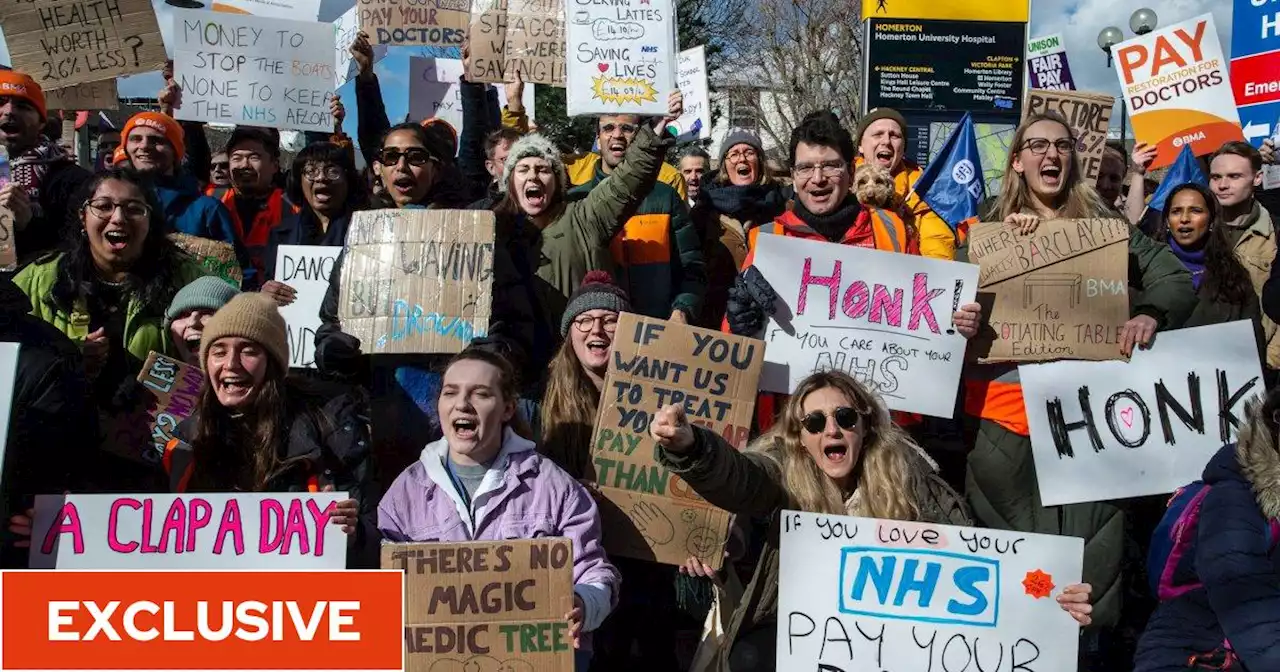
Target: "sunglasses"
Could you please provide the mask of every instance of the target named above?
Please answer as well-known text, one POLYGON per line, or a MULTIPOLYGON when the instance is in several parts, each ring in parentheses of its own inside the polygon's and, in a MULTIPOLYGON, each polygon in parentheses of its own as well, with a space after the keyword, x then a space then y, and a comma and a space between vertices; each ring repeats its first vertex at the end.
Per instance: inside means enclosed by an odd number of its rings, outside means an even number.
POLYGON ((403 150, 392 148, 382 149, 379 155, 379 162, 386 166, 393 166, 398 164, 403 157, 409 165, 417 167, 425 165, 433 159, 431 155, 427 150, 420 148, 410 148, 403 150))
MULTIPOLYGON (((861 415, 857 410, 851 407, 839 407, 834 410, 832 414, 839 428, 846 431, 852 430, 858 425, 861 415)), ((826 429, 828 415, 823 411, 813 411, 802 418, 801 424, 805 431, 811 434, 820 434, 826 429)))

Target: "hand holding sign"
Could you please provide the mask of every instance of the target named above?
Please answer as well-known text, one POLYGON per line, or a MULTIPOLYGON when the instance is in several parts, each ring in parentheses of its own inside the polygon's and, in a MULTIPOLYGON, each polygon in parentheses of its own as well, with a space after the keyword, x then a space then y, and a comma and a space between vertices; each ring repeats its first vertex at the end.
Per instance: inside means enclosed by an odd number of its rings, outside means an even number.
POLYGON ((688 451, 694 443, 693 433, 682 406, 675 404, 669 404, 658 412, 650 426, 650 432, 654 439, 667 450, 676 453, 682 453, 688 451))
POLYGON ((284 283, 274 280, 270 280, 263 284, 260 292, 270 297, 276 301, 277 305, 283 307, 291 304, 296 300, 297 294, 296 290, 292 287, 284 283))
POLYGON ((1092 606, 1090 602, 1092 586, 1086 583, 1068 585, 1056 599, 1060 606, 1069 614, 1083 627, 1089 626, 1092 622, 1091 618, 1092 606))
POLYGON ((15 548, 29 548, 31 541, 33 522, 35 515, 34 509, 28 509, 21 514, 16 514, 11 517, 9 523, 9 531, 19 538, 14 543, 15 548))
MULTIPOLYGON (((336 502, 329 513, 329 524, 340 526, 344 534, 353 537, 359 523, 358 516, 358 501, 354 499, 349 499, 336 502)), ((334 486, 330 484, 323 488, 323 492, 334 492, 334 486)))
POLYGON ((1156 157, 1157 149, 1155 146, 1140 142, 1135 145, 1132 151, 1131 157, 1132 165, 1131 171, 1136 175, 1145 175, 1156 157))
POLYGON ((582 628, 585 608, 582 598, 575 594, 574 597, 574 608, 564 617, 568 623, 570 628, 569 633, 575 649, 580 648, 580 636, 582 628))
POLYGON ((1012 213, 1004 219, 1004 223, 1017 227, 1021 235, 1029 235, 1035 232, 1039 225, 1040 220, 1038 216, 1034 215, 1019 213, 1012 213))
POLYGON ((656 122, 654 128, 655 132, 661 134, 668 125, 678 119, 683 115, 683 93, 678 89, 669 92, 667 109, 668 107, 667 115, 656 122))
POLYGON ((29 197, 23 187, 12 181, 0 188, 0 208, 7 209, 13 213, 14 228, 19 231, 23 230, 32 218, 32 214, 29 197))
POLYGON ((1131 319, 1124 324, 1121 336, 1121 352, 1126 356, 1131 356, 1136 346, 1140 345, 1145 348, 1149 346, 1155 334, 1158 325, 1155 319, 1146 315, 1140 315, 1131 319))
POLYGON ((374 54, 373 49, 370 43, 368 34, 364 31, 360 31, 351 45, 349 49, 353 59, 357 64, 359 77, 367 77, 372 69, 374 54))

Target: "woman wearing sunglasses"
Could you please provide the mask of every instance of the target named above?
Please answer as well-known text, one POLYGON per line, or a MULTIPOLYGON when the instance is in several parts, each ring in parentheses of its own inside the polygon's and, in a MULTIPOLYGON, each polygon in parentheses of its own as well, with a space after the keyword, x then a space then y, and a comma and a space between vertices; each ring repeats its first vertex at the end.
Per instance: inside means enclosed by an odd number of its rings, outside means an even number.
MULTIPOLYGON (((778 530, 781 509, 788 508, 809 512, 955 525, 971 525, 960 497, 936 475, 936 466, 904 430, 894 424, 880 398, 843 371, 816 372, 800 382, 771 428, 742 453, 737 451, 716 433, 690 424, 681 405, 663 407, 651 425, 651 434, 658 443, 660 460, 709 502, 736 515, 768 519, 770 528, 760 559, 725 633, 725 643, 711 669, 744 672, 774 669, 777 630, 778 530)), ((1080 624, 1090 623, 1089 585, 1069 585, 1056 599, 1080 624)))

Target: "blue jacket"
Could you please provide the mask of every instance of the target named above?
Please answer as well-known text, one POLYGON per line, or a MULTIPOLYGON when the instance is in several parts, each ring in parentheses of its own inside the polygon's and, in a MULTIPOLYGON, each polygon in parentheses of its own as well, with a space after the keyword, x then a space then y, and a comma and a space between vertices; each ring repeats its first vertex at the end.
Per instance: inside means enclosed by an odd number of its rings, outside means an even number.
POLYGON ((231 215, 220 202, 202 192, 196 178, 184 173, 176 175, 156 178, 153 183, 167 222, 173 232, 186 234, 234 244, 236 240, 231 215))
POLYGON ((1196 577, 1203 586, 1159 605, 1141 636, 1135 658, 1135 672, 1188 670, 1188 657, 1213 650, 1228 642, 1248 672, 1270 672, 1280 670, 1280 558, 1267 538, 1268 519, 1280 517, 1280 458, 1275 441, 1263 427, 1261 420, 1250 413, 1237 445, 1226 445, 1210 460, 1203 473, 1203 481, 1213 487, 1202 502, 1194 540, 1189 550, 1193 554, 1196 577))

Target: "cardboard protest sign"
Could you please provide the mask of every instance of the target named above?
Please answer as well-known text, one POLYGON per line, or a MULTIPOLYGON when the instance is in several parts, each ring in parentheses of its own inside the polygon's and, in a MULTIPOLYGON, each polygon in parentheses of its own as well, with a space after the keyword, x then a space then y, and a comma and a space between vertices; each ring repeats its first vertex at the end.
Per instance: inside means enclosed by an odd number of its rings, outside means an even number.
POLYGON ((9 271, 15 270, 17 266, 17 253, 13 231, 14 224, 12 211, 5 208, 0 208, 0 270, 9 271))
POLYGON ((486 336, 491 314, 494 253, 494 215, 489 211, 387 209, 354 213, 349 231, 340 282, 339 315, 343 331, 360 339, 364 352, 375 354, 459 353, 474 338, 486 336))
POLYGON ((684 114, 671 124, 676 127, 679 142, 711 138, 711 107, 705 53, 705 47, 699 46, 679 52, 678 56, 676 82, 683 95, 684 101, 684 114))
POLYGON ((1106 141, 1110 118, 1115 99, 1110 96, 1081 92, 1034 90, 1028 91, 1028 102, 1024 109, 1025 116, 1050 111, 1060 113, 1070 123, 1072 135, 1077 139, 1076 156, 1085 178, 1096 185, 1106 141))
POLYGON ((371 44, 394 46, 429 46, 448 47, 461 46, 466 34, 470 18, 470 0, 418 0, 408 3, 397 0, 358 0, 356 6, 359 11, 360 29, 368 33, 371 44))
POLYGON ((60 89, 44 90, 48 110, 118 110, 119 104, 116 79, 109 79, 86 83, 60 89))
POLYGON ((1025 236, 1001 222, 981 223, 969 232, 969 258, 980 265, 978 301, 982 305, 987 324, 970 343, 982 362, 1070 359, 1101 360, 1120 359, 1120 332, 1129 318, 1128 281, 1128 223, 1118 218, 1043 221, 1033 234, 1025 236))
POLYGON ((243 282, 243 271, 236 256, 234 248, 230 243, 179 233, 172 233, 167 236, 178 248, 198 262, 208 272, 226 280, 238 288, 243 282))
POLYGON ((17 0, 0 9, 0 18, 13 69, 29 74, 45 91, 132 74, 160 70, 166 61, 165 49, 151 0, 17 0))
POLYGON ((1051 90, 1071 90, 1075 88, 1061 34, 1054 34, 1031 39, 1028 45, 1028 84, 1030 89, 1051 90))
POLYGON ((562 88, 566 86, 566 56, 563 0, 522 0, 514 5, 505 0, 472 0, 469 31, 471 60, 471 71, 468 76, 469 81, 499 83, 516 81, 517 72, 523 82, 551 85, 562 88))
POLYGON ((168 442, 175 437, 174 433, 179 424, 192 415, 205 379, 203 371, 199 368, 156 352, 151 351, 137 379, 154 397, 154 402, 148 405, 152 442, 140 457, 141 461, 154 465, 160 465, 168 442))
POLYGON ((975 265, 766 234, 759 236, 754 264, 780 297, 763 336, 768 346, 760 389, 788 393, 812 372, 833 369, 843 370, 880 394, 889 408, 949 418, 954 414, 954 396, 963 363, 967 341, 954 329, 950 319, 957 306, 972 302, 978 283, 978 269, 975 265))
POLYGON ((174 9, 174 74, 183 91, 183 105, 174 113, 182 120, 331 132, 335 124, 328 106, 335 89, 334 51, 335 37, 332 26, 311 21, 295 21, 227 13, 174 9))
MULTIPOLYGON (((8 431, 13 401, 13 394, 20 350, 20 345, 16 343, 2 342, 0 346, 0 469, 4 464, 4 459, 7 446, 8 431)), ((12 488, 14 484, 0 483, 3 487, 12 488)))
POLYGON ((611 532, 604 537, 608 553, 679 565, 692 555, 701 558, 710 566, 719 568, 728 531, 728 513, 713 507, 656 460, 656 445, 648 433, 654 415, 669 404, 682 404, 690 422, 714 431, 740 450, 746 446, 765 348, 760 341, 623 312, 618 322, 596 422, 593 455, 594 478, 609 504, 601 503, 602 524, 611 532))
MULTIPOLYGON (((349 50, 360 30, 359 19, 359 7, 357 4, 334 21, 335 47, 335 90, 357 75, 357 67, 349 50)), ((386 54, 387 46, 375 45, 373 49, 374 62, 380 61, 386 54)))
POLYGON ((319 313, 321 304, 330 284, 330 274, 338 256, 343 248, 338 246, 279 245, 276 266, 276 280, 296 289, 296 297, 294 302, 279 309, 288 327, 290 358, 290 367, 314 368, 315 334, 320 325, 319 313))
POLYGON ((383 543, 381 550, 381 568, 404 570, 406 672, 554 672, 573 669, 574 648, 565 616, 573 607, 573 547, 565 537, 540 539, 453 543, 383 543))
POLYGON ((1244 139, 1225 60, 1211 13, 1204 14, 1112 46, 1117 74, 1129 112, 1136 140, 1155 146, 1158 153, 1150 169, 1171 165, 1182 146, 1189 144, 1197 156, 1211 153, 1228 141, 1244 139))
POLYGON ((1019 366, 1041 496, 1045 506, 1164 494, 1200 478, 1206 463, 1224 445, 1235 440, 1246 401, 1266 391, 1252 323, 1246 320, 1160 333, 1150 350, 1137 350, 1129 362, 1061 362, 1019 366))
POLYGON ((1081 582, 1084 548, 1079 538, 955 526, 817 514, 785 510, 781 514, 776 670, 932 672, 970 670, 1033 670, 1040 672, 1072 672, 1076 670, 1079 626, 1055 599, 1067 586, 1081 582))
MULTIPOLYGON (((462 128, 464 123, 462 109, 460 80, 463 73, 463 62, 457 59, 411 57, 409 67, 409 118, 419 120, 434 117, 445 120, 457 128, 462 128)), ((536 120, 535 107, 535 85, 525 85, 521 102, 530 121, 536 120)), ((508 104, 504 87, 495 87, 500 108, 508 104)))
POLYGON ((347 540, 339 525, 330 524, 329 517, 336 503, 349 498, 345 492, 315 493, 210 493, 194 495, 117 494, 105 495, 46 495, 37 497, 30 556, 31 568, 96 570, 151 569, 221 570, 228 569, 345 569, 347 540))
POLYGON ((663 115, 667 110, 667 93, 673 89, 676 57, 675 18, 672 0, 614 0, 606 4, 575 3, 573 11, 567 13, 567 109, 570 116, 593 114, 642 114, 663 115))

